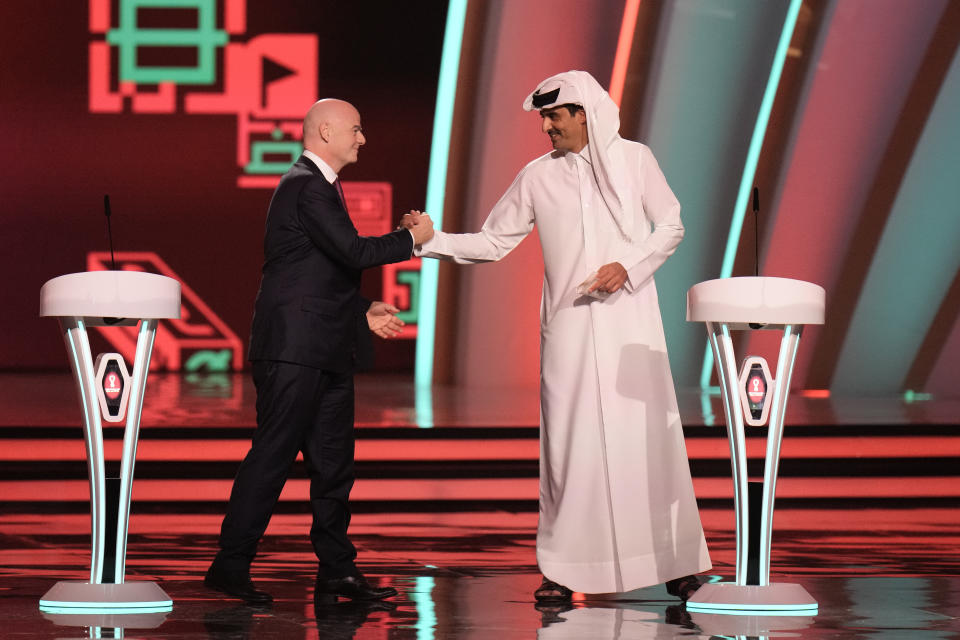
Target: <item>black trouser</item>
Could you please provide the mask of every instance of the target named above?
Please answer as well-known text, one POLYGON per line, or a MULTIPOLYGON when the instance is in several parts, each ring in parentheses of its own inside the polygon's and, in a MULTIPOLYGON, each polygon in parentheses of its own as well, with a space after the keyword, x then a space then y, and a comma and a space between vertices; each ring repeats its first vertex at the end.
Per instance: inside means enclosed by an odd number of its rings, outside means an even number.
POLYGON ((346 535, 350 517, 348 497, 354 481, 354 397, 352 373, 336 373, 284 362, 256 361, 252 366, 257 395, 257 426, 250 449, 238 469, 222 526, 216 563, 223 571, 247 572, 298 452, 302 450, 310 480, 310 497, 313 516, 311 540, 319 562, 319 572, 328 578, 356 574, 354 562, 357 551, 346 535))

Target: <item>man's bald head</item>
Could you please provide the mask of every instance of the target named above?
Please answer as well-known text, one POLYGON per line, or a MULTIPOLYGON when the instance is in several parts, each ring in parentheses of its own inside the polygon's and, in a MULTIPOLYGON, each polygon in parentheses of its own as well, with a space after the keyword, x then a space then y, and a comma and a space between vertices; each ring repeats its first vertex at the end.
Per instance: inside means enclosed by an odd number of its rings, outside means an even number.
POLYGON ((366 143, 360 122, 360 115, 356 108, 346 101, 335 99, 318 100, 308 111, 303 122, 303 138, 304 148, 318 155, 335 171, 339 173, 343 166, 357 161, 359 147, 366 143))

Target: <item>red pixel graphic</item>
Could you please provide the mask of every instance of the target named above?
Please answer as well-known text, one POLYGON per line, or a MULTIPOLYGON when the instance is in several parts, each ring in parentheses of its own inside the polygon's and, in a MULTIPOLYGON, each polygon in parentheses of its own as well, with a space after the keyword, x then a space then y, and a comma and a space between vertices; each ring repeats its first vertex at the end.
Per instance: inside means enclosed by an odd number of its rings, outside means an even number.
MULTIPOLYGON (((299 156, 299 141, 302 137, 300 119, 317 96, 318 58, 317 36, 313 34, 263 34, 244 42, 230 41, 223 48, 222 92, 211 91, 217 83, 217 77, 205 85, 193 83, 180 85, 172 81, 159 81, 150 86, 119 79, 119 71, 111 66, 111 49, 116 48, 105 39, 90 41, 88 81, 90 111, 96 113, 122 113, 128 101, 132 113, 173 113, 177 112, 178 90, 183 93, 183 109, 186 114, 232 114, 237 116, 237 164, 245 175, 238 176, 238 186, 245 188, 270 188, 282 172, 280 163, 251 165, 251 147, 266 143, 269 147, 268 153, 275 153, 277 145, 282 145, 290 163, 299 156)), ((223 7, 223 24, 220 30, 232 39, 243 35, 246 29, 246 0, 221 0, 223 7)), ((92 34, 105 38, 116 28, 110 0, 89 0, 89 29, 92 34)), ((150 9, 176 11, 184 8, 172 0, 168 5, 150 2, 150 9)), ((121 13, 126 2, 138 9, 143 0, 120 0, 121 13)), ((143 31, 139 24, 125 28, 143 31)), ((164 44, 152 41, 156 47, 164 44)))
MULTIPOLYGON (((121 270, 156 273, 178 280, 181 284, 181 319, 162 319, 158 323, 150 370, 202 370, 215 371, 240 370, 243 365, 243 342, 182 279, 154 252, 119 252, 115 254, 115 262, 121 270)), ((119 327, 96 327, 99 331, 129 363, 134 361, 137 338, 137 327, 119 327)), ((87 270, 92 271, 109 269, 110 252, 90 252, 87 257, 87 270)))
MULTIPOLYGON (((210 4, 202 0, 89 0, 89 31, 95 38, 89 43, 88 104, 92 113, 123 113, 127 108, 134 113, 176 113, 180 104, 186 114, 235 115, 237 131, 236 160, 240 173, 236 185, 241 188, 273 188, 302 151, 302 116, 318 95, 318 43, 316 34, 263 34, 241 41, 247 29, 246 0, 218 0, 210 4), (198 67, 203 67, 201 47, 221 49, 222 64, 209 63, 210 77, 199 80, 140 82, 120 79, 123 53, 142 46, 185 46, 178 38, 196 37, 198 67), (142 24, 141 8, 157 13, 195 11, 197 28, 166 31, 142 24), (221 23, 217 29, 208 10, 218 4, 221 23)), ((162 322, 157 334, 152 368, 226 370, 243 366, 242 345, 236 336, 194 292, 184 285, 183 320, 162 322)), ((352 219, 361 235, 383 235, 392 229, 392 188, 388 182, 344 182, 345 197, 352 219)), ((399 306, 409 327, 401 337, 416 337, 416 290, 419 280, 419 259, 384 268, 383 299, 399 306)), ((155 253, 125 253, 126 269, 141 269, 177 277, 155 253)), ((113 331, 109 338, 125 356, 132 354, 136 339, 135 332, 113 331)), ((104 254, 93 253, 88 258, 90 269, 105 269, 104 254)), ((155 69, 134 64, 127 77, 142 78, 155 69)), ((191 69, 168 67, 169 77, 186 78, 191 69)))

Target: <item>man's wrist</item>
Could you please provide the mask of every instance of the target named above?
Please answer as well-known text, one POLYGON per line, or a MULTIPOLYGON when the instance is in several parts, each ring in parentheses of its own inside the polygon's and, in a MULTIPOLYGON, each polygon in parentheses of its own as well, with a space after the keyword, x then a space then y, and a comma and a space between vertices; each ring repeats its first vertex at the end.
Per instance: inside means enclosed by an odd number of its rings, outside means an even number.
POLYGON ((412 243, 411 250, 411 258, 415 253, 417 245, 416 237, 411 229, 406 229, 410 235, 412 243))

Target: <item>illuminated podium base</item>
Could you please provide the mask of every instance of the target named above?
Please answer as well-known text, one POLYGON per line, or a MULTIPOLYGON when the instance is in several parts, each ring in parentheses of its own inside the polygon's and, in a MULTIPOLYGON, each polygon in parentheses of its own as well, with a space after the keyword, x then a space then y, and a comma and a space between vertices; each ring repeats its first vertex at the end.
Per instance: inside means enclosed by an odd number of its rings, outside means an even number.
POLYGON ((40 611, 52 613, 155 613, 172 611, 173 601, 155 582, 137 581, 114 584, 100 584, 77 581, 61 581, 54 585, 40 600, 40 611))
POLYGON ((753 615, 801 616, 818 614, 818 603, 801 585, 789 583, 771 583, 767 585, 740 585, 733 583, 711 583, 702 585, 686 603, 687 610, 693 612, 753 615))

